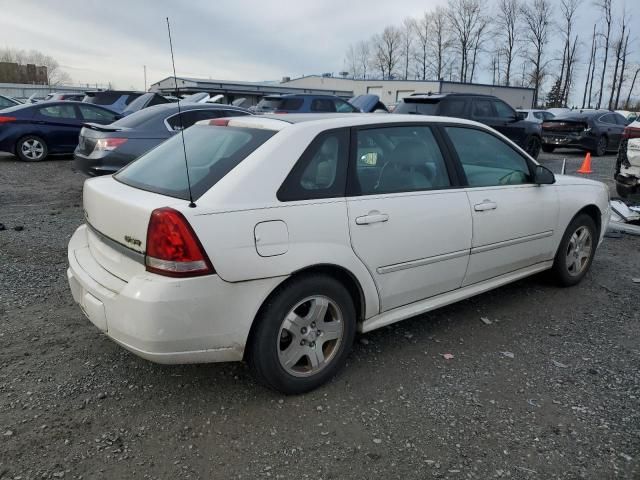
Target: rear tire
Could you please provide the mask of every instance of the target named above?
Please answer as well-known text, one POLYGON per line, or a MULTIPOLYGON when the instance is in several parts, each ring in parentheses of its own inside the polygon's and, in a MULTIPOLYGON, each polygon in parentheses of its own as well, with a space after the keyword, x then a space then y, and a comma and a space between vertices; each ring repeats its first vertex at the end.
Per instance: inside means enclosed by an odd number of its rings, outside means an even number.
POLYGON ((606 136, 603 135, 599 137, 595 150, 591 152, 593 156, 602 156, 606 154, 608 146, 608 140, 606 136))
POLYGON ((338 281, 330 276, 315 274, 296 278, 274 295, 262 308, 247 346, 247 360, 256 378, 265 385, 284 394, 291 395, 300 394, 317 388, 331 379, 344 365, 352 347, 356 330, 356 313, 353 300, 346 288, 338 281))
POLYGON ((584 277, 590 268, 595 254, 598 242, 597 229, 594 220, 589 215, 582 213, 575 217, 566 229, 555 257, 552 269, 552 274, 559 285, 566 287, 578 284, 584 277))
POLYGON ((552 153, 554 152, 556 147, 552 145, 543 144, 542 147, 542 151, 546 153, 552 153))
POLYGON ((20 160, 27 162, 34 162, 43 161, 48 156, 48 148, 45 141, 40 137, 33 135, 29 135, 19 139, 16 143, 15 148, 16 154, 20 160))

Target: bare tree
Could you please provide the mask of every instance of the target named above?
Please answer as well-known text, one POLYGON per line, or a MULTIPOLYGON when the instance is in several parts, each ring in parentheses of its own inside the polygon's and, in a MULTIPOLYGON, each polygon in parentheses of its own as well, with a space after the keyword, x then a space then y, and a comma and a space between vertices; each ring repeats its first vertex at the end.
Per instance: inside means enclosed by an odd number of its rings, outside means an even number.
POLYGON ((544 79, 545 73, 546 62, 544 57, 547 44, 553 11, 549 0, 531 0, 531 2, 523 5, 521 9, 525 27, 525 37, 531 46, 526 58, 533 65, 533 70, 530 75, 532 84, 534 88, 534 106, 538 104, 540 88, 544 79))
POLYGON ((633 90, 639 73, 640 73, 640 67, 637 67, 635 71, 631 85, 629 89, 629 90, 625 105, 625 109, 629 109, 630 105, 630 101, 633 90))
MULTIPOLYGON (((589 64, 587 68, 583 98, 582 104, 582 108, 585 108, 588 88, 589 88, 589 81, 592 73, 591 70, 593 65, 595 61, 596 47, 596 24, 594 24, 593 31, 591 48, 590 53, 590 57, 589 64)), ((589 107, 591 102, 591 98, 589 95, 589 107)))
POLYGON ((468 81, 473 83, 476 68, 478 61, 478 54, 482 51, 490 25, 490 17, 486 15, 481 15, 479 19, 478 24, 473 36, 473 43, 471 65, 471 72, 468 81))
POLYGON ((400 61, 402 37, 401 32, 395 27, 391 26, 387 26, 382 33, 373 37, 374 57, 374 61, 376 66, 380 71, 382 78, 392 78, 400 61))
POLYGON ((416 47, 414 52, 414 56, 416 64, 416 77, 422 80, 426 80, 427 76, 427 71, 430 64, 430 40, 432 19, 430 12, 425 12, 421 18, 415 22, 414 27, 415 33, 416 47))
POLYGON ((478 31, 486 29, 486 25, 483 21, 482 11, 485 6, 484 0, 448 0, 447 16, 459 55, 460 67, 459 74, 461 82, 466 83, 469 77, 469 68, 476 57, 478 45, 478 40, 483 33, 478 31))
POLYGON ((511 83, 511 76, 512 66, 520 46, 520 20, 521 12, 519 0, 499 0, 498 4, 497 27, 497 36, 502 46, 499 50, 498 55, 504 57, 504 84, 508 87, 511 83))
POLYGON ((624 42, 624 46, 621 51, 621 69, 618 84, 615 102, 613 108, 616 109, 618 108, 619 104, 620 95, 625 77, 625 72, 628 52, 628 48, 629 38, 630 34, 628 32, 626 38, 624 42))
POLYGON ((358 56, 357 48, 354 44, 350 44, 348 48, 346 53, 345 60, 346 70, 350 73, 351 77, 355 79, 361 77, 360 70, 360 64, 358 56))
POLYGON ((61 69, 60 65, 54 58, 36 50, 26 51, 18 49, 13 49, 8 47, 0 50, 0 61, 3 61, 20 64, 18 65, 34 64, 38 66, 43 66, 47 68, 47 85, 54 86, 65 84, 71 82, 71 78, 68 73, 61 69))
POLYGON ((363 79, 367 79, 367 70, 369 65, 371 61, 371 52, 370 43, 367 41, 359 41, 356 47, 356 52, 357 56, 360 66, 359 70, 363 79))
POLYGON ((409 78, 409 69, 416 26, 416 20, 410 17, 406 17, 403 21, 400 32, 401 40, 401 55, 403 63, 403 79, 406 80, 409 78))
POLYGON ((578 8, 582 0, 560 0, 560 12, 563 18, 563 24, 561 30, 565 35, 564 49, 560 79, 561 91, 560 99, 562 104, 566 105, 568 101, 569 91, 572 80, 572 68, 575 61, 575 51, 577 43, 577 37, 572 47, 572 32, 575 21, 578 8))
POLYGON ((431 50, 433 57, 432 68, 432 72, 437 80, 443 79, 450 63, 449 54, 451 44, 450 29, 447 12, 443 7, 438 6, 431 15, 432 21, 431 50))
POLYGON ((611 92, 608 104, 608 109, 611 110, 613 109, 613 101, 617 85, 618 70, 622 59, 622 54, 625 47, 627 24, 626 11, 623 11, 622 16, 621 28, 620 37, 616 41, 614 45, 616 58, 614 72, 612 81, 611 92))
POLYGON ((600 89, 596 106, 598 109, 601 107, 603 91, 604 91, 604 83, 606 72, 608 57, 611 30, 612 18, 612 0, 597 0, 596 5, 601 9, 606 25, 606 32, 604 36, 605 41, 604 48, 605 53, 604 57, 601 77, 600 82, 600 89))

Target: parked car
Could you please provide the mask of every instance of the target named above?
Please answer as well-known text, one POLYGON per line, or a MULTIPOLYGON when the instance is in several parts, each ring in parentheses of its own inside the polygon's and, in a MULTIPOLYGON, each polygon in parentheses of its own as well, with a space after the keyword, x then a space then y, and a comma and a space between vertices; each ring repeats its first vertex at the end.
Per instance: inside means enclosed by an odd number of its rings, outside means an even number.
POLYGON ((21 104, 22 103, 17 100, 3 95, 0 95, 0 110, 21 104))
POLYGON ((545 110, 545 111, 554 115, 555 116, 562 114, 568 113, 574 111, 570 108, 566 107, 558 107, 556 108, 549 108, 545 110))
POLYGON ((625 128, 618 153, 614 177, 616 181, 616 188, 618 195, 624 198, 640 195, 640 121, 636 120, 625 128))
POLYGON ((124 91, 106 90, 104 91, 89 91, 85 92, 85 96, 83 102, 101 106, 121 114, 132 101, 147 92, 124 91))
POLYGON ((556 118, 554 114, 545 110, 533 109, 518 109, 517 111, 525 120, 537 123, 541 123, 545 120, 556 118))
POLYGON ((86 95, 83 93, 63 93, 53 92, 55 93, 50 93, 45 97, 43 101, 82 101, 86 95))
POLYGON ((127 116, 133 113, 146 108, 157 105, 172 103, 173 101, 157 93, 149 92, 139 96, 134 100, 128 104, 122 112, 122 116, 127 116))
POLYGON ((392 114, 412 114, 446 116, 474 120, 489 126, 505 135, 529 153, 534 159, 538 157, 541 146, 541 129, 539 123, 525 120, 509 105, 496 97, 488 95, 470 94, 445 93, 443 94, 413 94, 403 99, 394 110, 392 114))
POLYGON ((173 137, 112 176, 90 179, 84 183, 83 199, 86 223, 77 229, 69 242, 67 275, 73 297, 93 324, 123 347, 144 358, 164 364, 247 360, 257 377, 268 386, 290 395, 314 389, 332 378, 345 363, 357 331, 367 332, 550 269, 561 286, 575 285, 585 277, 609 220, 608 189, 604 184, 579 177, 557 176, 537 163, 506 137, 479 123, 459 119, 394 115, 302 115, 253 116, 200 122, 183 133, 188 158, 185 162, 182 137, 173 137))
POLYGON ((95 176, 113 173, 161 143, 181 130, 189 127, 200 120, 225 117, 249 115, 250 111, 227 105, 201 104, 185 104, 181 103, 182 116, 178 115, 178 107, 176 103, 158 105, 136 112, 109 125, 90 123, 85 124, 80 132, 78 145, 74 153, 74 161, 76 168, 88 175, 95 176))
POLYGON ((120 116, 110 110, 97 106, 79 102, 63 101, 21 105, 8 108, 0 111, 0 151, 14 154, 24 161, 42 161, 50 154, 67 154, 73 152, 78 143, 78 135, 84 122, 90 122, 108 124, 113 122, 120 116))
POLYGON ((291 95, 272 95, 266 96, 255 106, 254 111, 258 113, 355 113, 360 111, 356 107, 336 96, 330 95, 296 94, 291 95))
POLYGON ((369 94, 359 95, 354 97, 349 100, 349 103, 357 108, 360 112, 369 113, 389 113, 389 109, 382 103, 377 95, 369 94))
POLYGON ((628 124, 632 123, 638 119, 638 112, 634 112, 625 110, 616 110, 616 114, 617 113, 623 116, 626 120, 628 124))
POLYGON ((552 152, 557 148, 562 147, 577 148, 588 151, 595 156, 605 155, 609 151, 617 151, 627 122, 621 115, 605 110, 575 110, 557 115, 554 119, 546 120, 542 123, 543 141, 542 149, 546 152, 552 152))

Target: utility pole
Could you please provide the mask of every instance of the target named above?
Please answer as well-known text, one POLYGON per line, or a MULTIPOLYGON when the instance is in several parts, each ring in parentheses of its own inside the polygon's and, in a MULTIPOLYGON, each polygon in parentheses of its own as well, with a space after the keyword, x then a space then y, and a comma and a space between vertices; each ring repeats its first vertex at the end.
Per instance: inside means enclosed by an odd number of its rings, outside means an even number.
POLYGON ((143 65, 144 77, 144 90, 146 93, 147 89, 147 78, 146 65, 143 65))

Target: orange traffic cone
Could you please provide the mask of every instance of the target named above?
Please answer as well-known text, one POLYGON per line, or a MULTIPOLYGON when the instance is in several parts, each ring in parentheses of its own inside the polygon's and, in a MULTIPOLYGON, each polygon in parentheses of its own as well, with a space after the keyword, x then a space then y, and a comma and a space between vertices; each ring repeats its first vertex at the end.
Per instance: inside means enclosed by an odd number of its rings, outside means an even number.
POLYGON ((590 174, 592 173, 591 162, 591 156, 590 152, 587 152, 583 162, 581 166, 577 171, 578 173, 585 174, 590 174))

